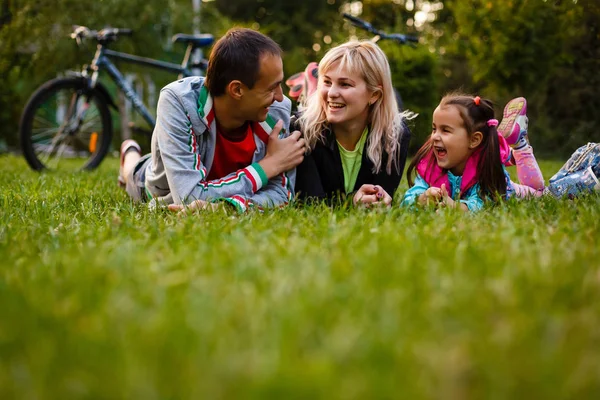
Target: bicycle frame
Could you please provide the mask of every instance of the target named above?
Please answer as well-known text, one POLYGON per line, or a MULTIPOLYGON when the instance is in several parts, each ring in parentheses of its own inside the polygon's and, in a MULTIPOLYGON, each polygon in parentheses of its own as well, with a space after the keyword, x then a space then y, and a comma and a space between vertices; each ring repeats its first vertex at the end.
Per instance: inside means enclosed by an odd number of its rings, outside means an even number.
POLYGON ((155 119, 148 110, 141 99, 116 66, 111 62, 110 58, 122 60, 131 63, 145 66, 177 73, 185 77, 193 75, 192 69, 197 68, 204 69, 202 63, 192 65, 188 69, 188 62, 191 54, 191 50, 188 46, 188 50, 181 65, 173 63, 133 55, 126 53, 114 51, 106 48, 102 45, 99 45, 91 66, 92 74, 90 81, 90 88, 95 88, 99 71, 105 69, 117 85, 123 92, 126 98, 131 101, 136 111, 153 127, 156 123, 155 119))
MULTIPOLYGON (((61 76, 44 83, 32 94, 22 114, 19 135, 24 156, 31 168, 38 171, 45 169, 56 169, 62 158, 73 158, 78 160, 69 163, 72 168, 91 170, 97 167, 110 149, 113 133, 113 119, 110 108, 127 113, 120 116, 122 128, 150 136, 157 120, 146 106, 141 95, 134 90, 135 85, 119 69, 120 65, 115 60, 179 74, 179 80, 183 77, 205 74, 208 68, 208 61, 202 57, 202 48, 213 45, 214 37, 209 34, 175 34, 171 41, 186 44, 187 49, 180 65, 154 58, 141 57, 128 53, 109 50, 109 46, 121 36, 132 36, 132 29, 104 28, 98 31, 82 26, 74 26, 70 36, 79 46, 86 38, 97 42, 96 52, 91 62, 79 72, 67 71, 66 76, 61 76), (128 122, 129 107, 118 107, 103 83, 99 78, 101 70, 106 70, 120 93, 133 105, 132 110, 149 125, 140 127, 128 122)), ((65 169, 71 168, 65 163, 65 169)))

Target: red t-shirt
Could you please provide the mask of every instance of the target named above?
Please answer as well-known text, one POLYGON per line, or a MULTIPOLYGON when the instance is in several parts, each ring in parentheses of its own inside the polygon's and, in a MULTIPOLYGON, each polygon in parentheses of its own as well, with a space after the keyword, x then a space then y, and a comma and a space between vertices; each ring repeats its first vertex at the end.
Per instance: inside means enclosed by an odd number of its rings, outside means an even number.
POLYGON ((217 131, 214 158, 213 163, 207 177, 207 180, 213 180, 223 178, 231 173, 244 168, 251 164, 256 147, 253 131, 250 123, 248 123, 245 134, 242 138, 236 141, 230 139, 222 134, 217 124, 217 131))

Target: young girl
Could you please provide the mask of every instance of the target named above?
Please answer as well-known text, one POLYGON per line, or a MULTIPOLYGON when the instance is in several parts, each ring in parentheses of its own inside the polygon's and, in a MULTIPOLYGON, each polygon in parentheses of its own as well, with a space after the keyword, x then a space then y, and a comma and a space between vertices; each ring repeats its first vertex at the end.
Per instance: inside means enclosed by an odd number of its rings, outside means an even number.
POLYGON ((307 100, 307 104, 294 129, 300 129, 310 150, 304 160, 297 168, 296 191, 301 199, 320 199, 331 200, 341 195, 352 195, 355 204, 391 204, 392 197, 400 182, 406 161, 410 134, 403 121, 411 113, 399 113, 391 78, 390 69, 386 56, 378 46, 368 41, 352 41, 331 49, 319 63, 317 89, 307 100))
POLYGON ((442 207, 458 207, 466 211, 480 210, 486 198, 497 200, 515 195, 520 198, 543 195, 544 189, 544 180, 526 137, 527 131, 526 102, 524 98, 517 98, 508 103, 504 111, 504 118, 500 126, 494 116, 493 104, 489 101, 478 97, 455 94, 444 96, 434 113, 432 134, 413 159, 407 173, 411 187, 405 194, 401 204, 407 206, 417 204, 423 205, 432 204, 442 207), (516 165, 520 184, 512 182, 503 165, 516 165), (412 171, 416 171, 416 178, 413 184, 412 171))

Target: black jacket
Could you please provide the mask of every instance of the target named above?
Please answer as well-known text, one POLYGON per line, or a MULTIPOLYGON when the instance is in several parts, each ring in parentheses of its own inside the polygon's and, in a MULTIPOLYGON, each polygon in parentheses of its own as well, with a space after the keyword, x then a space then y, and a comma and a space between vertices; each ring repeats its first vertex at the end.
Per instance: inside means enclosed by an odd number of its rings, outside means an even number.
MULTIPOLYGON (((340 197, 340 195, 345 193, 343 168, 339 151, 334 134, 328 128, 324 133, 325 142, 318 141, 314 149, 308 154, 297 168, 295 190, 300 200, 313 199, 325 199, 330 201, 340 197)), ((363 152, 361 165, 354 188, 355 192, 364 184, 372 184, 381 186, 392 197, 400 183, 406 162, 411 134, 405 124, 403 134, 400 140, 400 144, 398 170, 393 165, 391 174, 386 173, 387 159, 387 153, 383 157, 381 171, 376 174, 372 172, 373 164, 367 155, 366 144, 363 152)))

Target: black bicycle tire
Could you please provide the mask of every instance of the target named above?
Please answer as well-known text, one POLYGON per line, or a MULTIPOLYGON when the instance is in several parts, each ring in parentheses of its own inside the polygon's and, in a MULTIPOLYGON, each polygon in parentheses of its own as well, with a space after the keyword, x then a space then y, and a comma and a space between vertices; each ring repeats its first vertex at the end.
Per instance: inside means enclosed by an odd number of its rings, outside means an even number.
POLYGON ((31 137, 34 118, 40 104, 54 93, 65 88, 71 88, 89 93, 91 98, 95 99, 95 103, 101 115, 102 132, 99 136, 100 143, 98 148, 82 167, 81 170, 92 170, 98 167, 108 152, 112 138, 112 118, 110 111, 108 102, 103 93, 95 89, 88 89, 86 78, 80 77, 68 77, 66 78, 57 78, 46 82, 37 89, 28 100, 21 117, 19 132, 21 148, 25 159, 30 167, 34 170, 38 171, 42 171, 49 168, 41 162, 35 153, 31 137))

